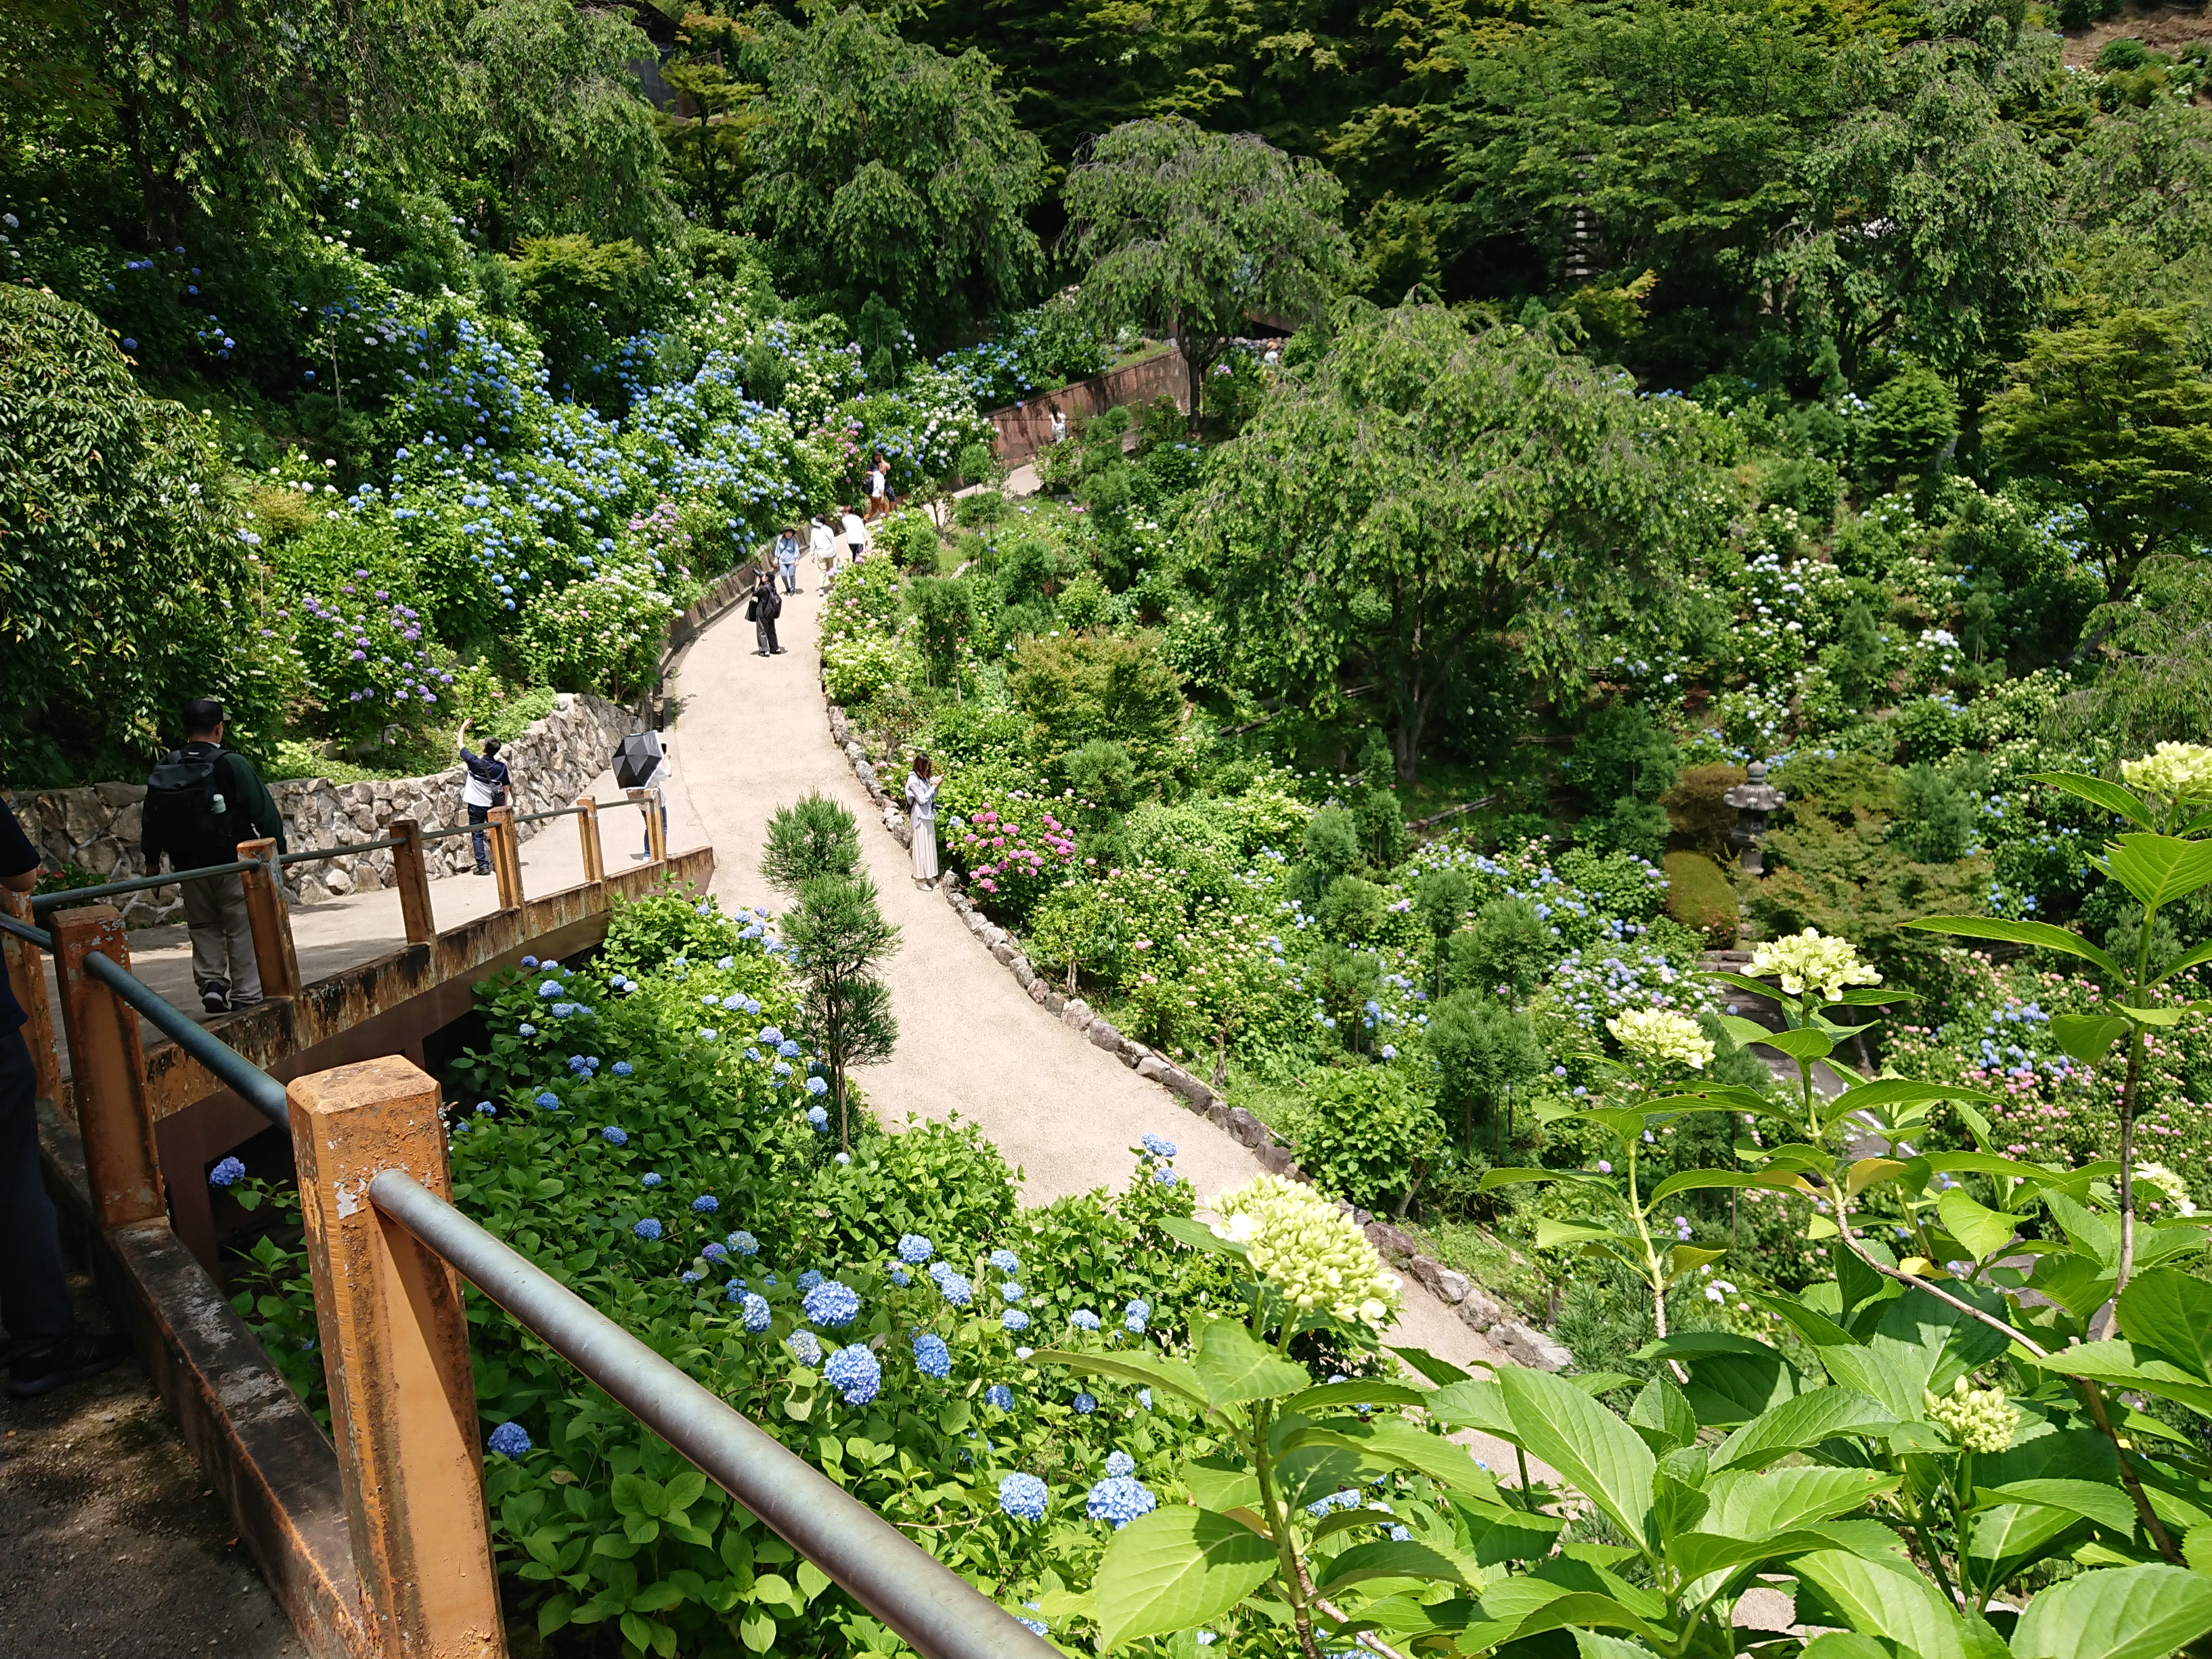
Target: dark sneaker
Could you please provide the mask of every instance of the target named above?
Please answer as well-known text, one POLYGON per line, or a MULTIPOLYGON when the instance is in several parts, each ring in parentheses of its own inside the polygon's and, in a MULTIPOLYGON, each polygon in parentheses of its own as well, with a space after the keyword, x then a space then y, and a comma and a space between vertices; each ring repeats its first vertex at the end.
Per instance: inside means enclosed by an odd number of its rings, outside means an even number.
POLYGON ((19 1398, 40 1396, 72 1382, 100 1374, 132 1357, 134 1347, 128 1335, 76 1333, 40 1346, 19 1341, 10 1353, 9 1395, 19 1398))
POLYGON ((229 1012, 231 1006, 227 981, 215 981, 200 987, 200 995, 204 1012, 211 1015, 229 1012))

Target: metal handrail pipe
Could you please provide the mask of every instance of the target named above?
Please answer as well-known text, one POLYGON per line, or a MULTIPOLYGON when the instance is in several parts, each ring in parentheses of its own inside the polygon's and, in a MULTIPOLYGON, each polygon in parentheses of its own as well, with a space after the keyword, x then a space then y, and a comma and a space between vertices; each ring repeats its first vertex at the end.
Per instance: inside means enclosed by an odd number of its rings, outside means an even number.
POLYGON ((225 864, 167 872, 83 888, 64 890, 33 896, 32 902, 34 914, 104 900, 109 896, 177 884, 182 881, 239 873, 258 866, 258 860, 236 860, 225 864))
POLYGON ((362 843, 337 845, 328 848, 307 849, 280 855, 276 861, 281 866, 306 861, 325 860, 398 848, 403 843, 397 838, 386 838, 362 843))
POLYGON ((23 939, 37 948, 51 952, 53 947, 52 935, 49 932, 33 927, 3 913, 0 913, 0 932, 23 939))
POLYGON ((513 821, 518 824, 543 821, 576 814, 580 809, 573 805, 567 807, 548 810, 532 813, 517 815, 513 821))
POLYGON ((100 951, 91 951, 83 958, 86 969, 140 1015, 177 1043, 178 1047, 278 1127, 289 1127, 285 1086, 226 1044, 100 951))
POLYGON ((369 1200, 683 1454, 927 1659, 1059 1659, 1059 1652, 872 1510, 654 1351, 403 1171, 386 1170, 368 1184, 369 1200))
POLYGON ((420 839, 425 842, 487 830, 487 825, 463 823, 438 830, 423 831, 420 839))

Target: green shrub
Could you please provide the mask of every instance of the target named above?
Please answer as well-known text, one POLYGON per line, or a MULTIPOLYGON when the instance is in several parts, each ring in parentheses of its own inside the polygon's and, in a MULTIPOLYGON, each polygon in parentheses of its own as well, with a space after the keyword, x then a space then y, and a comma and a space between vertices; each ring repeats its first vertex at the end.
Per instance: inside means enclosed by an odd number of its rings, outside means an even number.
POLYGON ((1106 738, 1123 744, 1143 768, 1158 764, 1180 728, 1185 710, 1178 682, 1150 643, 1110 636, 1069 635, 1056 639, 1031 639, 1020 645, 1008 677, 1009 694, 1041 728, 1051 750, 1066 750, 1091 738, 1106 738))
POLYGON ((877 633, 846 635, 823 645, 822 656, 824 686, 831 701, 849 708, 871 703, 888 688, 920 678, 920 665, 914 653, 902 641, 877 633))
POLYGON ((916 579, 908 591, 915 618, 916 640, 932 684, 946 685, 957 679, 961 657, 977 635, 977 615, 973 590, 967 581, 929 576, 916 579))
POLYGON ((1738 811, 1722 799, 1727 792, 1747 781, 1745 769, 1730 764, 1710 763, 1685 769, 1660 799, 1668 812, 1673 832, 1683 846, 1717 860, 1727 856, 1729 847, 1729 835, 1738 821, 1738 811))
POLYGON ((1449 939, 1444 978, 1447 988, 1472 990, 1489 995, 1501 992, 1524 1000, 1560 955, 1558 939, 1528 900, 1516 897, 1489 900, 1478 911, 1472 927, 1449 939))
POLYGON ((1739 906, 1735 890, 1722 866, 1702 852, 1680 850, 1666 854, 1662 863, 1668 882, 1667 914, 1677 922, 1698 933, 1712 949, 1733 948, 1738 931, 1739 906))
POLYGON ((1504 1151, 1503 1120, 1510 1093, 1540 1075, 1547 1060, 1531 1018, 1486 994, 1462 991, 1447 997, 1435 1006, 1425 1035, 1426 1051, 1437 1067, 1437 1102, 1439 1111, 1458 1122, 1464 1148, 1473 1151, 1478 1115, 1493 1125, 1493 1152, 1504 1151))
POLYGON ((1399 1064, 1346 1066, 1322 1071, 1314 1076, 1290 1128, 1299 1161, 1321 1190, 1374 1212, 1389 1209, 1406 1198, 1443 1142, 1443 1129, 1430 1102, 1412 1083, 1409 1066, 1399 1064))
POLYGON ((853 878, 860 868, 860 851, 856 819, 848 807, 811 790, 793 804, 777 809, 769 823, 760 870, 770 884, 787 893, 798 893, 806 882, 824 877, 853 878))
POLYGON ((889 515, 875 530, 876 546, 887 551, 897 566, 902 569, 934 574, 943 544, 927 513, 914 508, 902 508, 889 515))
POLYGON ((1317 912, 1323 931, 1332 938, 1352 945, 1374 945, 1388 923, 1387 902, 1382 888, 1358 876, 1340 876, 1331 882, 1322 896, 1317 912))

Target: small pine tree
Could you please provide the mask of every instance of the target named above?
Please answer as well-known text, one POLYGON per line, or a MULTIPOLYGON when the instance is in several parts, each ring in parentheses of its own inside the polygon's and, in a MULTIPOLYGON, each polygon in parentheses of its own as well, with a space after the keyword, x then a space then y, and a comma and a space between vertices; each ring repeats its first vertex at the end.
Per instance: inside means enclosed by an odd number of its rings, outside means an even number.
POLYGON ((852 1066, 888 1060, 895 1049, 899 1029, 878 969, 901 945, 901 931, 881 915, 875 886, 861 877, 823 876, 805 883, 799 891, 800 905, 783 918, 783 929, 803 982, 800 1031, 826 1067, 838 1120, 841 1148, 850 1151, 848 1074, 852 1066))
POLYGON ((849 809, 812 790, 792 805, 779 809, 770 819, 760 867, 763 877, 777 890, 796 894, 807 882, 824 877, 851 878, 859 869, 860 853, 856 819, 849 809))

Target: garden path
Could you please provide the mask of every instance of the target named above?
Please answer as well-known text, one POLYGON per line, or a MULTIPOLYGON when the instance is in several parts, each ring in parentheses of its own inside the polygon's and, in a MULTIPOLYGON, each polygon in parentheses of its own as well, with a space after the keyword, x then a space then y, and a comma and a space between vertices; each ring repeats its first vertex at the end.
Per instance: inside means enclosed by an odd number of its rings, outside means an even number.
MULTIPOLYGON (((1182 1148, 1176 1166, 1203 1195, 1248 1181, 1259 1169, 1246 1148, 1036 1005, 969 933, 940 895, 914 884, 908 853, 890 833, 829 732, 818 676, 817 572, 803 568, 807 591, 787 599, 780 626, 789 662, 754 656, 752 630, 725 613, 691 647, 672 688, 678 701, 676 781, 718 854, 714 890, 726 903, 769 903, 772 896, 755 863, 770 814, 813 788, 848 805, 861 823, 864 861, 904 943, 886 972, 901 1031, 896 1060, 860 1075, 885 1124, 959 1116, 979 1126, 1019 1173, 1021 1197, 1032 1205, 1127 1182, 1139 1136, 1158 1132, 1182 1148)), ((1410 1278, 1394 1344, 1420 1346, 1461 1366, 1511 1363, 1410 1278)), ((1510 1450, 1495 1444, 1480 1455, 1510 1468, 1510 1450)))

